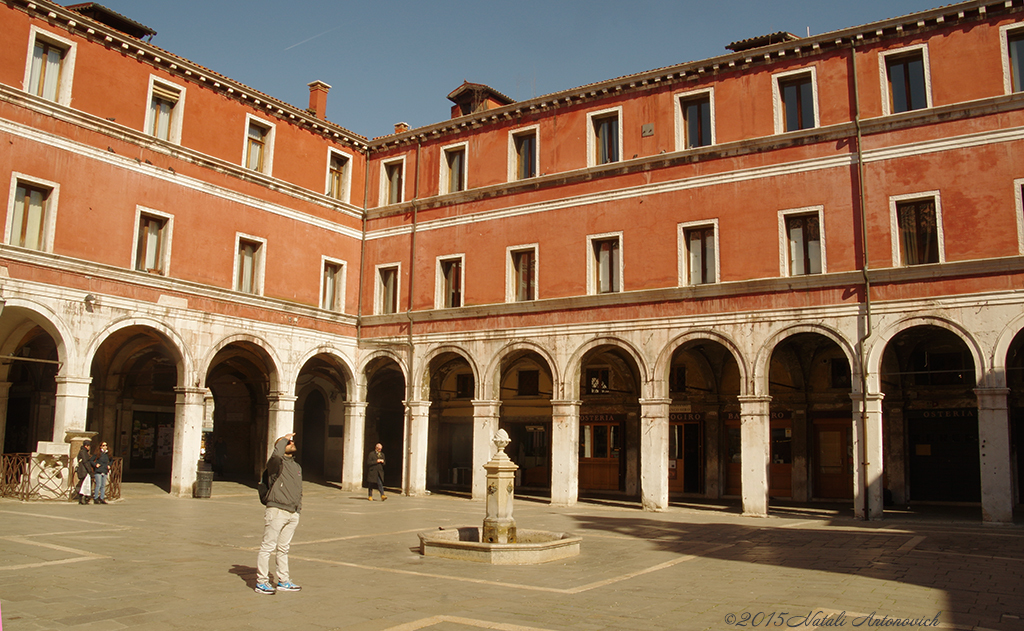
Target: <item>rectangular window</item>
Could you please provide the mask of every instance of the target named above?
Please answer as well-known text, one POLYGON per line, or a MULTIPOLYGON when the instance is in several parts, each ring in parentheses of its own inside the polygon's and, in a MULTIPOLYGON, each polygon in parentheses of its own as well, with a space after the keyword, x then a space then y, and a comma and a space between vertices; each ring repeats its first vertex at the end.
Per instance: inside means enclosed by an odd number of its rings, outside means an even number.
POLYGON ((606 239, 593 239, 591 243, 593 259, 593 293, 612 293, 620 291, 620 241, 618 237, 606 239))
POLYGON ((246 159, 245 164, 246 168, 260 172, 269 174, 271 133, 273 129, 251 120, 248 125, 246 148, 246 159))
POLYGON ((457 308, 462 306, 462 275, 463 271, 462 258, 439 260, 439 269, 441 288, 441 300, 439 306, 441 308, 457 308))
POLYGON ((594 146, 594 165, 600 165, 619 161, 619 122, 617 113, 592 118, 594 146))
POLYGON ((1001 41, 1004 46, 1004 84, 1006 93, 1012 93, 1024 91, 1024 29, 1017 23, 1000 28, 1003 37, 1001 41))
POLYGON ((779 81, 778 87, 780 95, 783 114, 784 126, 783 130, 787 132, 812 128, 816 126, 812 75, 806 74, 792 78, 779 81))
POLYGON ((179 108, 183 93, 175 87, 167 84, 151 81, 151 95, 147 126, 147 133, 157 138, 168 141, 177 142, 180 138, 179 108))
POLYGON ((58 101, 60 88, 61 75, 64 64, 64 60, 67 49, 63 47, 41 39, 36 39, 33 50, 28 91, 37 96, 53 101, 58 101))
POLYGON ((531 178, 537 176, 537 136, 535 131, 519 133, 513 136, 513 141, 515 157, 515 179, 519 180, 531 178))
POLYGON ((885 60, 886 73, 891 113, 898 113, 920 109, 928 107, 928 98, 926 80, 926 71, 924 55, 922 48, 911 53, 887 56, 885 60))
POLYGON ((398 298, 398 278, 399 268, 396 266, 378 267, 377 280, 377 291, 376 312, 379 314, 392 314, 397 313, 399 303, 398 298))
POLYGON ((785 226, 788 246, 789 260, 789 274, 793 276, 822 273, 821 256, 820 222, 818 214, 813 214, 791 215, 785 217, 785 226))
POLYGON ((689 278, 688 279, 690 285, 706 284, 716 282, 716 258, 715 229, 712 225, 685 230, 689 278))
POLYGON ((512 279, 514 287, 514 301, 531 301, 536 299, 535 277, 536 267, 536 252, 533 248, 527 250, 511 251, 512 279))
POLYGON ((398 162, 386 163, 383 166, 384 185, 383 196, 386 204, 394 204, 403 202, 403 162, 399 161, 398 162))
POLYGON ((261 294, 262 247, 263 243, 256 241, 240 238, 238 240, 236 268, 235 291, 251 294, 261 294))
POLYGON ((326 310, 342 312, 344 299, 343 293, 344 289, 344 265, 339 262, 325 260, 323 266, 322 286, 321 297, 321 308, 326 310))
POLYGON ((441 174, 442 182, 441 193, 451 193, 463 191, 466 187, 466 144, 455 147, 443 149, 442 173, 441 174))
POLYGON ((684 129, 684 148, 689 149, 712 145, 711 104, 710 93, 694 97, 685 97, 681 99, 680 106, 684 129))
POLYGON ((15 246, 37 250, 45 250, 48 207, 51 189, 19 182, 16 188, 8 243, 15 246))
POLYGON ((916 265, 940 262, 939 247, 939 226, 935 198, 896 202, 896 211, 899 236, 900 259, 904 265, 916 265))
POLYGON ((339 153, 329 151, 329 157, 327 195, 335 199, 342 201, 348 201, 348 172, 349 158, 339 153))
POLYGON ((539 387, 539 370, 519 370, 517 374, 517 396, 536 396, 540 394, 539 387))
POLYGON ((456 375, 456 398, 463 399, 471 399, 474 394, 474 382, 473 375, 470 373, 456 375))
POLYGON ((167 234, 168 218, 141 213, 139 214, 135 266, 135 270, 158 274, 164 274, 165 251, 167 247, 167 234))

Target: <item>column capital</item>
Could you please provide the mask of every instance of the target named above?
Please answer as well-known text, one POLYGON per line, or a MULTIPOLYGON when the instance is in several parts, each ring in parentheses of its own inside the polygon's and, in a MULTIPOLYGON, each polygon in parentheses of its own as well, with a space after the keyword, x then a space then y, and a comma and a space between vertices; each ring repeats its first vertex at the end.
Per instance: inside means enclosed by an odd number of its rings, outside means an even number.
POLYGON ((977 396, 999 396, 1001 395, 1006 396, 1011 392, 1010 388, 1004 387, 977 387, 973 389, 977 396))
POLYGON ((499 400, 479 400, 475 399, 471 401, 471 403, 474 409, 474 415, 480 416, 480 410, 489 411, 493 415, 498 415, 500 406, 503 403, 499 400))
POLYGON ((642 398, 638 400, 641 406, 671 405, 673 400, 670 398, 652 398, 648 399, 642 398))
POLYGON ((428 414, 431 403, 430 401, 422 401, 416 400, 414 401, 404 401, 403 404, 415 414, 425 415, 428 414))
POLYGON ((298 400, 298 396, 292 395, 285 391, 272 391, 267 394, 267 402, 294 402, 298 400))
POLYGON ((762 403, 766 404, 771 402, 772 397, 768 395, 738 395, 737 400, 742 404, 755 404, 762 403))
POLYGON ((208 392, 208 388, 188 387, 174 387, 173 390, 176 394, 193 395, 197 395, 205 397, 208 392))
POLYGON ((849 396, 853 402, 858 403, 864 400, 871 402, 884 400, 885 394, 880 392, 868 392, 866 395, 859 392, 851 392, 849 396))
POLYGON ((552 399, 550 402, 553 408, 557 406, 563 407, 579 407, 583 404, 581 400, 556 400, 552 399))
POLYGON ((55 382, 58 387, 65 386, 72 386, 76 385, 83 386, 89 386, 92 382, 92 376, 71 376, 65 375, 63 376, 59 375, 55 377, 55 382))

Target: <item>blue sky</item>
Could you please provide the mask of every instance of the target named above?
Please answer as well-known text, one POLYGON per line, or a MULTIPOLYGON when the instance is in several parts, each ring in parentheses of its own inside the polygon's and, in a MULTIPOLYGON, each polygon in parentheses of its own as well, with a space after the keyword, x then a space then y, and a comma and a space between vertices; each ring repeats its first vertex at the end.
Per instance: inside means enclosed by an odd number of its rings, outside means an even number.
POLYGON ((445 96, 465 80, 484 83, 518 100, 643 71, 724 54, 728 43, 777 31, 817 34, 942 6, 938 0, 640 0, 521 0, 498 2, 490 0, 392 0, 388 2, 345 0, 100 0, 102 4, 157 31, 152 43, 293 105, 308 106, 308 82, 321 79, 332 86, 327 109, 328 120, 370 138, 391 133, 397 121, 416 127, 448 119, 451 104, 445 96))

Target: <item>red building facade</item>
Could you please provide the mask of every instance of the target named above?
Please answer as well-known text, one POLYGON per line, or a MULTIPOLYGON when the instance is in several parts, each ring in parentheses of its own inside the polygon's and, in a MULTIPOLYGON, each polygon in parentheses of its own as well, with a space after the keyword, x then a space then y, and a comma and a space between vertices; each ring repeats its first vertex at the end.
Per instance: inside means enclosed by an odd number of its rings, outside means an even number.
POLYGON ((741 497, 745 513, 765 514, 771 498, 850 500, 861 517, 880 518, 885 500, 979 502, 987 521, 1008 522, 1021 497, 1024 238, 1022 200, 1024 5, 973 1, 812 37, 782 34, 734 43, 730 53, 517 102, 482 84, 466 83, 451 93, 453 119, 370 141, 322 118, 328 86, 314 81, 307 111, 288 105, 142 41, 146 28, 106 12, 96 19, 46 2, 13 2, 4 9, 0 70, 0 181, 8 181, 0 325, 6 398, 5 451, 66 452, 67 431, 95 431, 114 442, 128 469, 170 476, 172 493, 188 494, 204 444, 227 475, 254 475, 275 435, 296 429, 310 473, 359 487, 363 446, 381 441, 394 454, 390 483, 411 494, 448 489, 483 497, 482 469, 498 427, 509 431, 521 489, 569 506, 582 495, 621 495, 659 511, 673 498, 741 497))

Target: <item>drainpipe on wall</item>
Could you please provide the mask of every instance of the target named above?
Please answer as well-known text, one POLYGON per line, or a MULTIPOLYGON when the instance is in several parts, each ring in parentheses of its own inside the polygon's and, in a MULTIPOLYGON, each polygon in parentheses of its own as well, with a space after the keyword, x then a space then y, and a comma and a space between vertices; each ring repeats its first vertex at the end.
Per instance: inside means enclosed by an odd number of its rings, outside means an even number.
POLYGON ((363 314, 363 294, 365 275, 366 239, 369 185, 370 179, 369 169, 370 151, 367 149, 364 171, 364 195, 362 213, 362 232, 358 286, 357 320, 356 323, 356 340, 358 348, 361 341, 361 321, 363 314))
POLYGON ((865 342, 872 334, 871 295, 871 286, 869 274, 868 243, 865 201, 865 192, 862 135, 855 42, 851 42, 851 53, 854 101, 854 121, 856 129, 856 147, 858 182, 858 199, 862 245, 862 272, 864 291, 863 332, 857 342, 857 352, 860 365, 861 397, 861 414, 860 457, 862 469, 864 473, 861 486, 863 494, 863 513, 865 521, 870 519, 870 502, 869 497, 870 483, 868 476, 867 424, 868 416, 867 361, 865 355, 865 342))
POLYGON ((403 459, 403 467, 405 471, 405 487, 407 494, 411 486, 411 474, 410 467, 413 424, 411 403, 415 394, 413 378, 414 347, 413 342, 413 320, 412 313, 414 293, 415 277, 416 242, 418 220, 418 201, 420 174, 420 160, 421 142, 418 138, 416 150, 416 161, 414 179, 414 191, 412 203, 412 226, 410 240, 410 258, 407 308, 406 312, 408 328, 407 333, 408 376, 407 381, 406 427, 405 444, 406 453, 403 459))

